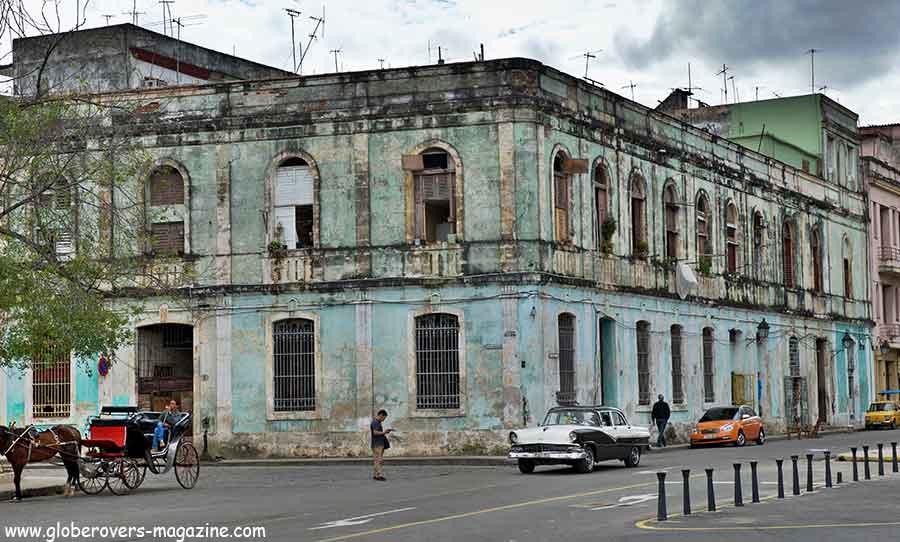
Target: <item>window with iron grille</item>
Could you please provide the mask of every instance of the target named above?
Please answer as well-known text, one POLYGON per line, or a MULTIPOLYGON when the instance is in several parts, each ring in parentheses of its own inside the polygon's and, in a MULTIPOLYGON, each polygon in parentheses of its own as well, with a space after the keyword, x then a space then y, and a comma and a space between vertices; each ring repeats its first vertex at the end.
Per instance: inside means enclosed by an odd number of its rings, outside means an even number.
POLYGON ((156 169, 151 176, 149 181, 150 201, 150 206, 176 205, 184 204, 184 181, 182 175, 174 168, 165 166, 156 169))
POLYGON ((855 399, 855 344, 852 340, 847 343, 846 349, 845 347, 847 362, 848 394, 849 402, 849 416, 851 420, 855 419, 856 408, 855 399))
POLYGON ((70 416, 71 402, 71 371, 70 356, 68 352, 55 352, 48 348, 33 361, 32 388, 33 418, 61 418, 70 416))
POLYGON ((575 317, 570 314, 559 314, 558 319, 558 342, 559 386, 558 401, 562 404, 573 404, 576 398, 574 352, 575 354, 575 317))
POLYGON ((455 409, 460 407, 459 321, 456 315, 439 313, 420 316, 415 319, 416 363, 416 409, 455 409))
POLYGON ((705 194, 701 193, 697 200, 696 207, 696 239, 698 262, 704 265, 709 265, 711 255, 708 244, 709 233, 708 212, 708 201, 705 194))
POLYGON ((763 273, 764 265, 763 261, 764 255, 764 245, 765 217, 759 212, 754 213, 753 230, 753 245, 754 251, 753 255, 754 259, 753 265, 756 278, 763 278, 763 273))
POLYGON ((553 183, 555 202, 554 208, 555 232, 555 239, 560 242, 569 241, 571 238, 569 227, 569 214, 570 202, 569 204, 570 175, 564 171, 563 163, 566 158, 561 152, 554 158, 553 173, 553 183))
POLYGON ((792 336, 789 340, 789 368, 790 376, 795 377, 800 377, 800 366, 799 343, 798 339, 792 336))
POLYGON ((151 250, 153 254, 166 255, 180 255, 184 254, 184 221, 177 222, 155 223, 150 225, 151 243, 151 250))
POLYGON ((316 409, 315 322, 308 319, 290 319, 276 322, 273 327, 274 356, 273 363, 274 393, 274 411, 281 412, 312 411, 316 409))
POLYGON ((703 329, 702 336, 702 351, 704 378, 704 402, 715 402, 715 377, 714 354, 714 334, 713 329, 708 327, 703 329))
POLYGON ((682 327, 679 325, 672 325, 670 329, 671 345, 672 394, 673 403, 679 404, 684 402, 683 383, 682 350, 682 327))
POLYGON ((650 354, 649 350, 650 344, 650 324, 645 321, 639 321, 636 326, 637 366, 639 390, 639 405, 650 405, 650 354))

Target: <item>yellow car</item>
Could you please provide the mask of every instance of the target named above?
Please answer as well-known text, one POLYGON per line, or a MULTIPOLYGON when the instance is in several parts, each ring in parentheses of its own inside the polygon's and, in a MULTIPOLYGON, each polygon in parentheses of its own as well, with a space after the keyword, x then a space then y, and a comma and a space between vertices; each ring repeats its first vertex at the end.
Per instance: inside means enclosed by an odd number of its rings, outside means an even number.
POLYGON ((870 404, 865 415, 865 426, 867 430, 876 427, 888 427, 894 430, 900 423, 900 406, 893 402, 889 401, 877 401, 870 404))

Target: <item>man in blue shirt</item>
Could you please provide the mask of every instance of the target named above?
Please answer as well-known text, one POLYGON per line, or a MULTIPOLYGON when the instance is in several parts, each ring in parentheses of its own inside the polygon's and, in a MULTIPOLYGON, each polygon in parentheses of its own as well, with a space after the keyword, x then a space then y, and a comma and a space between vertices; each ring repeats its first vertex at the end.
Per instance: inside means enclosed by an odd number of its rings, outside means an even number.
POLYGON ((371 439, 371 447, 373 452, 374 466, 374 473, 373 480, 386 481, 382 471, 383 459, 384 451, 390 448, 390 444, 386 436, 394 430, 392 429, 384 429, 382 424, 388 414, 385 409, 381 409, 373 419, 370 425, 371 439))

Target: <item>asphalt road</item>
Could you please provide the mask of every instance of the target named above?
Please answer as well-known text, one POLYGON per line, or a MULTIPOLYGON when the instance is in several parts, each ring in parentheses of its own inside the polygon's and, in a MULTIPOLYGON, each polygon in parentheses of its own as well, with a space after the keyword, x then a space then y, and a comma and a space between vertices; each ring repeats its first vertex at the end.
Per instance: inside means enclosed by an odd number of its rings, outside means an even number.
MULTIPOLYGON (((855 445, 883 443, 900 440, 900 430, 831 435, 820 439, 770 442, 763 446, 670 451, 646 454, 638 468, 628 469, 613 461, 584 476, 566 468, 542 467, 530 475, 521 475, 515 467, 427 466, 385 466, 389 482, 371 481, 371 471, 363 465, 335 466, 221 467, 202 470, 199 485, 191 491, 181 490, 173 476, 151 477, 135 494, 119 497, 113 495, 34 498, 18 504, 0 503, 0 539, 37 540, 48 537, 11 538, 1 529, 11 526, 85 526, 166 527, 175 535, 177 527, 265 527, 265 538, 257 532, 254 540, 403 542, 589 540, 667 541, 764 540, 788 539, 795 541, 893 539, 900 526, 896 505, 900 496, 900 475, 892 475, 890 462, 885 464, 886 476, 879 478, 876 463, 871 465, 872 480, 851 484, 851 463, 831 463, 834 481, 840 471, 846 482, 839 488, 825 489, 823 456, 818 451, 813 465, 814 491, 807 494, 805 454, 809 449, 830 448, 835 454, 855 445), (657 523, 657 471, 666 470, 669 522, 657 523), (691 469, 691 517, 681 517, 682 469, 691 469), (706 467, 713 467, 718 513, 706 513, 706 467), (751 503, 750 460, 758 461, 761 504, 751 503), (791 454, 801 455, 800 474, 801 496, 792 498, 791 454), (775 459, 785 457, 785 501, 777 500, 775 459), (734 509, 734 462, 740 462, 744 507, 734 509)), ((157 538, 132 535, 107 540, 177 540, 177 536, 157 538)), ((213 540, 221 537, 192 538, 213 540)))

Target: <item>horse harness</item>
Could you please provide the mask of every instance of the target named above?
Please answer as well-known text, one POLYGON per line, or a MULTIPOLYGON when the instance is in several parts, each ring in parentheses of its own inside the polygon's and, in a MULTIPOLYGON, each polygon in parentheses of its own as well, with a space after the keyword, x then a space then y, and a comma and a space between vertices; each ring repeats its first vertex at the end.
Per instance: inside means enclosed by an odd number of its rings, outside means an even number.
MULTIPOLYGON (((49 448, 54 449, 58 454, 63 452, 58 448, 71 444, 77 444, 77 441, 61 442, 56 432, 51 427, 46 430, 53 436, 54 442, 48 443, 44 443, 40 442, 40 432, 31 424, 24 429, 12 443, 2 454, 7 455, 16 445, 27 446, 28 450, 27 462, 30 462, 32 452, 34 448, 49 448), (21 445, 19 441, 23 441, 21 445)), ((7 430, 8 434, 13 432, 7 430)))

